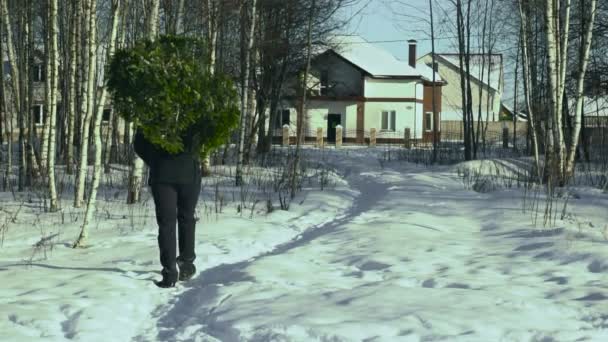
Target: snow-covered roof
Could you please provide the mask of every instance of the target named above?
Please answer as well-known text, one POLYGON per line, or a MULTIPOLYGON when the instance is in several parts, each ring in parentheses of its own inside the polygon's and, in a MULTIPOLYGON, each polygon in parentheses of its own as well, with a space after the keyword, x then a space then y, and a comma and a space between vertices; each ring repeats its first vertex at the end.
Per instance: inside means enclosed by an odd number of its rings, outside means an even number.
MULTIPOLYGON (((478 54, 470 54, 470 72, 472 77, 495 90, 502 91, 503 87, 502 85, 503 75, 503 62, 501 54, 492 54, 491 58, 486 54, 482 55, 478 54), (490 67, 490 74, 488 77, 488 67, 490 67)), ((440 53, 435 55, 438 57, 438 62, 443 61, 450 64, 453 67, 459 70, 460 68, 459 54, 453 53, 440 53)), ((425 58, 428 54, 420 58, 425 58)))
MULTIPOLYGON (((368 42, 363 38, 359 36, 337 36, 331 44, 338 46, 334 49, 330 49, 358 67, 364 70, 374 77, 420 77, 430 81, 433 79, 433 74, 432 69, 423 64, 418 64, 416 68, 411 67, 407 62, 399 60, 389 52, 368 42)), ((442 81, 441 77, 436 72, 436 82, 442 81)))

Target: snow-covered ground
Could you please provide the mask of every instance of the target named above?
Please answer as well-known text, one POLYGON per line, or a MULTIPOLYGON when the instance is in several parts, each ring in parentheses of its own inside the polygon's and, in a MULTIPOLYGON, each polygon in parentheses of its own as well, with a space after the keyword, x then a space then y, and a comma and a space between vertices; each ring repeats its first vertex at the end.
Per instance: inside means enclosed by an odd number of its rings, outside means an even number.
MULTIPOLYGON (((157 289, 150 280, 159 278, 155 226, 151 204, 146 204, 133 216, 119 203, 109 206, 108 213, 92 231, 92 247, 78 251, 66 247, 76 236, 77 226, 69 224, 70 215, 40 214, 37 208, 22 208, 16 223, 11 223, 0 252, 0 340, 5 341, 131 341, 584 341, 608 341, 608 315, 604 310, 608 296, 608 252, 604 236, 608 227, 608 194, 589 188, 578 188, 568 200, 567 215, 548 228, 534 227, 532 211, 521 209, 532 204, 521 189, 498 189, 482 193, 466 189, 457 171, 480 166, 475 164, 425 168, 401 162, 378 163, 380 149, 350 148, 326 153, 342 178, 329 190, 309 189, 300 194, 288 211, 275 211, 267 215, 201 215, 197 235, 197 266, 201 272, 196 277, 172 290, 157 289), (60 232, 47 259, 23 266, 42 232, 60 232)), ((15 212, 17 204, 6 196, 1 204, 4 211, 15 212)))

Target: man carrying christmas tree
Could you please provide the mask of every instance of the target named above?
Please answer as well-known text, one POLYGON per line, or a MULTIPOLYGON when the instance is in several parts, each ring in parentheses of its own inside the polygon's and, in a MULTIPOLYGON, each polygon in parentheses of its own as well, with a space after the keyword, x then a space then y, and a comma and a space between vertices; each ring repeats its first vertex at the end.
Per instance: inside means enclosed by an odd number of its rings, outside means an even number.
POLYGON ((163 280, 155 283, 160 287, 173 287, 178 279, 182 281, 190 279, 196 271, 194 264, 195 256, 195 228, 196 222, 194 215, 201 187, 201 177, 199 157, 199 141, 192 129, 182 137, 184 146, 183 152, 172 154, 160 149, 147 140, 141 130, 136 133, 134 141, 135 151, 148 166, 150 171, 148 183, 151 187, 155 205, 157 222, 159 227, 158 241, 163 280), (178 240, 179 256, 176 260, 176 220, 178 227, 178 240), (179 267, 179 273, 176 267, 176 262, 179 267))
POLYGON ((208 50, 203 41, 186 37, 160 36, 156 41, 143 41, 130 48, 118 50, 112 58, 108 71, 108 87, 118 114, 137 129, 134 140, 134 150, 148 166, 150 171, 149 180, 155 204, 157 221, 159 228, 158 240, 163 279, 155 283, 160 287, 173 287, 177 280, 189 280, 195 273, 195 220, 194 215, 201 187, 201 177, 200 160, 228 141, 230 134, 239 122, 238 97, 230 75, 210 71, 208 60, 208 50), (176 248, 176 222, 178 227, 178 258, 176 248))

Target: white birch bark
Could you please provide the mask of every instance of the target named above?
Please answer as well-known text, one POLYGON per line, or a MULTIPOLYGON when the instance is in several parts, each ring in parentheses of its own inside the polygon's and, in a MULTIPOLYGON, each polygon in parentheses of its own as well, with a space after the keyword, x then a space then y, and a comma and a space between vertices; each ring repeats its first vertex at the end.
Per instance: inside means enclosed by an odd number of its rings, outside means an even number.
POLYGON ((45 107, 43 111, 43 122, 40 157, 40 169, 43 175, 48 178, 47 168, 48 168, 49 143, 50 133, 51 114, 52 90, 52 72, 51 39, 51 28, 50 19, 52 10, 51 7, 51 0, 46 1, 47 17, 47 24, 45 44, 46 50, 45 57, 45 69, 46 73, 45 84, 45 107))
POLYGON ((235 182, 237 187, 243 184, 243 172, 242 172, 244 145, 245 136, 247 129, 247 115, 248 117, 247 109, 249 80, 250 56, 253 45, 256 19, 256 4, 257 0, 251 0, 251 9, 250 26, 247 35, 247 46, 243 57, 244 59, 244 63, 242 63, 243 70, 242 71, 243 78, 241 86, 241 111, 239 131, 238 149, 238 153, 236 169, 236 177, 235 182))
POLYGON ((559 80, 558 57, 558 52, 556 26, 556 16, 559 15, 555 12, 556 0, 545 0, 545 31, 547 43, 547 63, 549 90, 549 100, 550 108, 547 118, 547 125, 551 133, 547 132, 546 137, 546 144, 545 148, 546 152, 546 167, 550 176, 560 178, 560 171, 557 153, 556 145, 558 125, 556 121, 557 116, 560 109, 558 105, 559 80))
MULTIPOLYGON (((563 124, 563 101, 565 93, 567 64, 568 64, 568 54, 569 44, 568 44, 570 24, 570 18, 571 0, 565 0, 565 19, 563 28, 558 25, 556 27, 556 33, 564 32, 563 33, 562 39, 557 41, 558 45, 558 65, 559 69, 558 82, 558 89, 555 120, 556 126, 556 134, 557 163, 559 167, 560 180, 563 181, 565 173, 566 150, 564 137, 563 124)), ((559 11, 554 15, 559 16, 559 11)), ((556 22, 560 22, 557 18, 556 22)))
POLYGON ((4 30, 6 37, 6 43, 9 62, 11 66, 11 78, 12 94, 14 109, 15 113, 21 113, 20 109, 21 105, 19 79, 19 70, 13 43, 13 31, 10 22, 11 15, 10 15, 7 4, 8 0, 0 0, 2 20, 4 25, 4 30))
MULTIPOLYGON (((217 5, 214 1, 216 0, 205 0, 206 8, 207 18, 207 42, 209 50, 209 69, 211 74, 215 73, 216 56, 217 38, 218 30, 217 23, 218 25, 217 12, 217 5)), ((202 175, 206 176, 210 174, 210 153, 206 153, 201 163, 202 175)))
MULTIPOLYGON (((95 145, 94 170, 90 196, 88 198, 84 219, 80 235, 74 246, 79 247, 85 245, 88 235, 88 227, 96 207, 96 199, 101 176, 102 164, 102 154, 101 125, 103 115, 103 111, 107 94, 107 89, 103 86, 95 113, 94 127, 93 134, 93 138, 95 145)), ((118 27, 120 4, 120 0, 112 0, 112 20, 110 38, 106 60, 108 63, 114 53, 118 27)))
POLYGON ((178 4, 176 18, 176 34, 178 35, 182 34, 184 29, 183 25, 184 21, 184 0, 178 0, 178 4))
POLYGON ((49 126, 48 157, 47 167, 48 169, 48 182, 50 198, 50 211, 53 212, 59 209, 55 180, 56 129, 57 98, 58 88, 58 76, 59 64, 58 41, 57 6, 57 0, 49 0, 49 34, 50 38, 49 47, 49 67, 50 75, 46 78, 51 80, 49 92, 50 101, 49 106, 49 126))
POLYGON ((96 0, 85 0, 85 10, 88 14, 87 37, 88 71, 86 79, 87 84, 86 91, 86 96, 83 96, 83 102, 86 102, 86 112, 82 121, 81 136, 81 145, 78 175, 78 181, 74 205, 76 208, 81 207, 84 203, 85 182, 88 171, 88 145, 90 125, 94 110, 94 94, 96 86, 95 80, 97 59, 96 52, 96 37, 97 33, 96 26, 96 0))
POLYGON ((306 108, 307 93, 308 77, 310 72, 312 55, 312 35, 313 17, 316 10, 316 0, 312 0, 309 12, 307 32, 307 46, 306 65, 301 85, 302 94, 301 95, 297 120, 296 147, 294 155, 293 167, 290 182, 290 196, 292 200, 295 197, 297 188, 297 177, 300 166, 300 162, 301 144, 303 140, 302 133, 303 125, 306 108))
POLYGON ((78 56, 77 51, 77 45, 79 41, 78 27, 80 12, 80 0, 73 0, 73 16, 71 25, 70 40, 70 61, 69 70, 68 109, 67 145, 66 166, 66 171, 69 175, 73 173, 74 152, 74 143, 75 127, 77 87, 76 76, 77 68, 77 60, 78 56))
MULTIPOLYGON (((13 135, 12 128, 10 124, 13 120, 13 116, 8 114, 11 112, 8 104, 5 83, 3 79, 0 82, 0 95, 1 97, 0 110, 4 113, 2 117, 4 132, 0 132, 0 134, 5 134, 7 142, 7 160, 3 185, 3 190, 6 191, 10 184, 9 179, 12 172, 12 145, 13 135)), ((5 74, 4 63, 3 62, 0 66, 0 76, 5 74)), ((0 26, 0 43, 3 39, 3 34, 4 28, 0 26)), ((3 44, 0 44, 0 56, 4 56, 4 51, 3 44)))
MULTIPOLYGON (((143 177, 144 161, 134 153, 133 156, 133 163, 129 180, 129 190, 127 198, 127 204, 131 204, 139 202, 141 194, 141 186, 143 177)), ((153 0, 147 23, 148 23, 148 38, 155 41, 158 31, 158 18, 160 2, 159 0, 153 0)), ((132 123, 130 131, 132 132, 134 128, 132 123)))
POLYGON ((582 56, 577 77, 576 100, 576 107, 574 117, 573 129, 571 134, 571 145, 568 151, 566 166, 566 177, 570 177, 574 174, 574 169, 576 153, 579 141, 583 111, 583 100, 584 80, 589 60, 592 39, 597 7, 597 0, 591 0, 589 6, 590 10, 590 14, 583 40, 582 56))
POLYGON ((528 43, 528 34, 527 36, 528 28, 528 17, 526 12, 523 8, 523 2, 527 0, 518 0, 521 23, 521 38, 522 60, 522 65, 524 85, 524 94, 533 143, 533 152, 536 169, 539 181, 542 181, 542 173, 540 165, 538 143, 538 139, 537 130, 535 126, 535 115, 531 101, 530 90, 531 85, 530 72, 529 50, 528 43))

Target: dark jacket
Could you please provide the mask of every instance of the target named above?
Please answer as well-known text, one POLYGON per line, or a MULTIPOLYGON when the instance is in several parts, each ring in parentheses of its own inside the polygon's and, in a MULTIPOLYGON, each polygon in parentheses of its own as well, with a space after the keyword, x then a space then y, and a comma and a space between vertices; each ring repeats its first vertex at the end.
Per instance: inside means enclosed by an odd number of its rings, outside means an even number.
POLYGON ((201 178, 201 174, 199 156, 197 149, 198 143, 195 135, 191 132, 183 136, 184 152, 175 154, 171 154, 154 145, 144 137, 142 132, 138 130, 135 135, 134 142, 134 147, 135 151, 139 156, 149 167, 150 171, 148 184, 197 184, 201 178))

